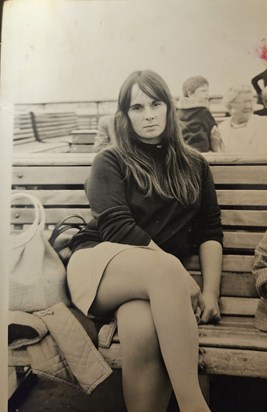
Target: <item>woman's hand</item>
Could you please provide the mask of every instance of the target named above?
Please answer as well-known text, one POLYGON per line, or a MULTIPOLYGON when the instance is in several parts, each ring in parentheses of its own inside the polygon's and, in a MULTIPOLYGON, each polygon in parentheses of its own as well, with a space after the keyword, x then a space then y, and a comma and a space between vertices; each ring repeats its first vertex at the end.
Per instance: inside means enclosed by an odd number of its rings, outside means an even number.
POLYGON ((212 128, 210 135, 211 149, 214 152, 221 152, 225 151, 225 147, 222 139, 220 131, 216 125, 212 128))
POLYGON ((203 291, 202 295, 204 303, 204 309, 202 312, 202 314, 200 319, 200 323, 205 323, 217 321, 220 319, 220 313, 217 296, 213 293, 211 292, 207 292, 203 291))
POLYGON ((200 288, 196 282, 192 277, 192 276, 188 274, 187 279, 186 279, 189 289, 190 296, 193 310, 194 312, 197 316, 199 318, 201 313, 203 312, 205 308, 205 304, 202 296, 200 288))

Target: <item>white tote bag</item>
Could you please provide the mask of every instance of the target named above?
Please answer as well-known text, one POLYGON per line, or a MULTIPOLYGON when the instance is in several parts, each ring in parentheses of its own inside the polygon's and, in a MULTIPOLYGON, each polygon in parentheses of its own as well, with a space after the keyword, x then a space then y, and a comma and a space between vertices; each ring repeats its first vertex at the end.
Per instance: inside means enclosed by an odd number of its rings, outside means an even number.
POLYGON ((12 194, 11 199, 12 201, 23 197, 28 199, 33 203, 35 214, 34 222, 26 229, 17 234, 11 235, 10 266, 9 281, 9 310, 19 310, 27 312, 31 312, 45 309, 59 302, 69 305, 70 303, 68 296, 66 277, 66 270, 58 255, 48 241, 49 234, 45 233, 45 218, 44 209, 39 199, 29 193, 20 193, 12 194))

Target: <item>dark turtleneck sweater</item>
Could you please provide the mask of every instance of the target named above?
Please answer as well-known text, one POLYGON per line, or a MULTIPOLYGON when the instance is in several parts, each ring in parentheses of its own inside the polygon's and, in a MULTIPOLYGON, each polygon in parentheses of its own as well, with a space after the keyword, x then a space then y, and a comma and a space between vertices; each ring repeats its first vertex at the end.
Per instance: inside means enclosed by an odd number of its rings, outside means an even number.
MULTIPOLYGON (((72 243, 73 250, 88 247, 92 247, 104 241, 134 245, 146 246, 152 240, 165 251, 181 258, 192 252, 192 247, 197 246, 208 240, 215 240, 221 243, 223 238, 220 219, 220 210, 218 205, 213 181, 207 161, 199 154, 199 160, 195 160, 195 167, 201 178, 201 194, 197 202, 189 208, 184 208, 175 198, 165 199, 154 193, 150 196, 145 196, 132 175, 125 179, 125 164, 114 148, 109 148, 95 156, 90 175, 85 185, 85 191, 90 202, 93 218, 82 232, 74 236, 72 243)), ((163 145, 147 144, 139 141, 138 145, 153 160, 159 176, 164 178, 164 170, 166 149, 163 145)))

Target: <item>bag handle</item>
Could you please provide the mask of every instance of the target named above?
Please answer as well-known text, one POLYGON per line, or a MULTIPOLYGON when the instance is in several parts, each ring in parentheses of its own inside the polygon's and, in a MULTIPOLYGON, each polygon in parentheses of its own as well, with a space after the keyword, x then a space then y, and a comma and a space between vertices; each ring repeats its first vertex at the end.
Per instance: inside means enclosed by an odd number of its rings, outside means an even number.
POLYGON ((31 226, 30 226, 24 231, 12 237, 12 243, 13 247, 18 247, 26 243, 33 237, 37 230, 44 230, 45 224, 45 214, 43 206, 41 202, 38 198, 31 194, 27 193, 20 192, 18 193, 11 193, 11 202, 17 199, 26 198, 31 201, 34 206, 34 210, 35 216, 34 220, 31 226))
POLYGON ((82 225, 86 225, 87 224, 85 220, 82 216, 75 214, 73 214, 61 219, 55 226, 52 233, 50 238, 49 239, 50 245, 54 245, 56 238, 61 234, 67 230, 71 228, 76 228, 80 229, 82 225), (78 219, 82 222, 80 223, 67 223, 68 219, 69 220, 74 218, 78 219))

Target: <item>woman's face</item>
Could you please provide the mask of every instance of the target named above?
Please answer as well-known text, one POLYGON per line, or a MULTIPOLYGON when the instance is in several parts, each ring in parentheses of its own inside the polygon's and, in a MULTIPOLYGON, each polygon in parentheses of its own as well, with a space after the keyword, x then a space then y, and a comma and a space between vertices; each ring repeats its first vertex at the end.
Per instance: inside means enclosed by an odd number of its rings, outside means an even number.
POLYGON ((253 97, 251 93, 247 92, 241 92, 237 97, 232 103, 233 120, 237 123, 244 123, 248 121, 253 112, 253 97))
POLYGON ((146 143, 155 144, 161 142, 161 136, 164 131, 166 126, 167 108, 167 104, 162 101, 153 99, 147 95, 141 90, 137 84, 134 84, 132 88, 131 95, 131 99, 130 106, 128 110, 128 115, 132 125, 133 129, 138 136, 140 140, 146 143))

